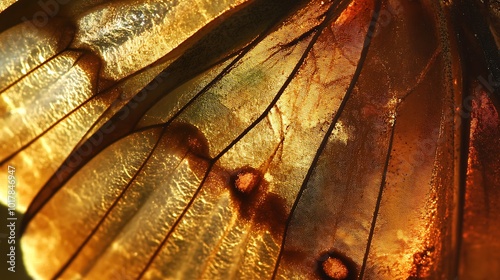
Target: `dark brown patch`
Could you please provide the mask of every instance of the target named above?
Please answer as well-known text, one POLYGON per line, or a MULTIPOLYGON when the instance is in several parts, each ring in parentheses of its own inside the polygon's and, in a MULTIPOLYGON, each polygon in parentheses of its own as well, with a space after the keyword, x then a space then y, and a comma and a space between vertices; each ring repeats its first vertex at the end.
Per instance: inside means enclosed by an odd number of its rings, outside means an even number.
POLYGON ((292 250, 285 248, 283 252, 282 259, 282 261, 287 263, 287 265, 294 266, 298 266, 302 264, 307 257, 307 254, 302 251, 303 250, 297 249, 292 249, 292 250))
POLYGON ((280 237, 284 232, 286 222, 288 215, 286 204, 286 200, 278 195, 273 193, 268 193, 265 197, 263 203, 259 205, 259 206, 254 217, 254 221, 257 225, 268 229, 276 238, 280 238, 280 237))
POLYGON ((200 158, 210 160, 208 141, 200 130, 194 126, 190 124, 184 123, 171 123, 167 128, 164 134, 164 141, 167 141, 169 148, 170 146, 175 153, 181 156, 191 155, 200 158))
POLYGON ((358 275, 358 271, 356 263, 352 259, 337 251, 330 251, 323 254, 319 257, 317 264, 318 265, 317 270, 322 279, 343 280, 352 280, 356 279, 358 275))
POLYGON ((172 123, 164 130, 162 138, 163 144, 169 151, 174 153, 178 157, 187 159, 191 169, 198 177, 203 178, 208 168, 211 158, 209 154, 209 147, 208 142, 203 133, 196 127, 190 124, 184 123, 172 123))
MULTIPOLYGON (((255 230, 268 230, 279 241, 284 232, 285 224, 288 216, 288 212, 285 199, 273 193, 269 193, 269 183, 265 180, 261 171, 250 166, 246 166, 230 171, 217 165, 212 168, 212 173, 222 175, 222 180, 226 180, 227 187, 230 191, 233 202, 241 218, 252 223, 255 230)), ((206 171, 212 159, 209 154, 209 150, 208 141, 200 130, 191 124, 183 123, 173 123, 168 126, 164 132, 162 140, 167 148, 180 157, 188 158, 191 169, 200 177, 205 176, 206 171)), ((209 176, 207 183, 213 179, 209 176)), ((212 189, 211 192, 216 192, 216 189, 212 189)))
POLYGON ((230 173, 229 182, 229 186, 233 200, 240 215, 243 219, 251 221, 257 230, 269 230, 278 240, 283 233, 288 213, 285 199, 273 193, 268 193, 268 183, 263 177, 262 172, 254 168, 246 166, 238 169, 230 173))

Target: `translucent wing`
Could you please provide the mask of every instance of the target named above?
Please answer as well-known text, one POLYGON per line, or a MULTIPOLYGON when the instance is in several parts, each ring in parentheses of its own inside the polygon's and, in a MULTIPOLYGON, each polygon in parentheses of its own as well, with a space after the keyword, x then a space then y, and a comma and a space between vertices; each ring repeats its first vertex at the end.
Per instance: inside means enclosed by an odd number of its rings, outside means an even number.
POLYGON ((498 23, 499 19, 498 8, 498 3, 488 2, 483 5, 472 2, 460 1, 454 11, 463 16, 460 20, 473 23, 457 28, 457 32, 462 38, 466 38, 474 43, 462 46, 461 50, 464 55, 464 61, 469 74, 464 77, 464 95, 461 108, 459 112, 463 127, 463 142, 465 147, 462 162, 462 175, 464 179, 462 198, 463 208, 460 213, 464 217, 460 222, 461 230, 459 270, 460 277, 467 279, 486 279, 500 275, 500 243, 496 233, 500 228, 499 194, 500 188, 500 162, 497 156, 500 151, 498 143, 500 136, 500 119, 499 115, 500 101, 499 81, 500 69, 498 53, 498 23), (471 11, 468 13, 458 13, 460 9, 471 11), (482 258, 493 261, 478 262, 482 258), (479 8, 487 12, 481 14, 479 8))
MULTIPOLYGON (((29 273, 35 278, 146 279, 245 279, 249 278, 312 279, 448 279, 458 273, 473 279, 500 273, 495 261, 486 260, 478 273, 471 256, 486 254, 495 260, 498 241, 487 232, 498 228, 495 196, 499 178, 497 161, 493 156, 500 130, 497 109, 484 89, 476 89, 459 58, 464 54, 450 19, 457 12, 445 4, 385 1, 193 1, 179 2, 80 1, 59 7, 57 17, 47 14, 47 25, 33 27, 38 21, 20 23, 0 34, 5 61, 5 85, 1 94, 3 167, 15 164, 22 184, 30 187, 19 193, 27 218, 22 244, 29 273), (23 49, 16 50, 19 40, 48 40, 41 59, 23 49), (474 98, 470 125, 465 125, 458 110, 469 91, 474 98), (46 30, 46 35, 32 31, 24 37, 15 34, 22 30, 46 30)), ((12 16, 18 4, 4 14, 12 16)))
MULTIPOLYGON (((19 183, 27 187, 19 189, 19 209, 24 211, 42 186, 65 160, 76 146, 88 138, 127 102, 162 71, 178 54, 174 49, 181 43, 190 46, 187 38, 197 32, 206 32, 202 28, 212 19, 240 2, 235 1, 214 5, 203 2, 198 3, 201 9, 184 13, 187 4, 168 4, 158 1, 128 5, 117 3, 113 5, 82 2, 77 3, 49 5, 51 9, 33 13, 33 21, 24 21, 2 33, 1 96, 2 127, 0 144, 2 148, 1 163, 4 168, 8 164, 18 166, 19 183), (156 44, 156 37, 171 38, 170 32, 181 27, 183 31, 173 40, 166 39, 169 44, 156 44), (140 14, 142 22, 137 22, 136 13, 140 14), (170 14, 182 14, 179 20, 170 14), (210 10, 204 11, 203 5, 210 6, 210 10), (197 13, 205 13, 203 18, 198 17, 197 13), (140 47, 141 53, 136 49, 145 44, 150 47, 140 47), (40 152, 47 155, 40 158, 40 152), (191 17, 199 18, 194 22, 191 17), (73 50, 62 52, 66 48, 73 50), (151 59, 157 61, 151 65, 151 59)), ((4 18, 15 17, 23 3, 18 3, 5 12, 4 18)), ((29 4, 26 9, 25 13, 30 13, 29 4)))

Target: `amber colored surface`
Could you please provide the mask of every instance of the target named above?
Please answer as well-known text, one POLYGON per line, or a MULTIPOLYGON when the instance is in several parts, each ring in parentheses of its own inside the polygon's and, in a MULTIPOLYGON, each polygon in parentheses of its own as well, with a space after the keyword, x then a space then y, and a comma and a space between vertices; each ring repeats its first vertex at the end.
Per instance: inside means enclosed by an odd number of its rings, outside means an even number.
POLYGON ((471 114, 469 152, 465 198, 463 238, 461 266, 461 276, 465 279, 488 279, 500 273, 500 241, 498 235, 500 228, 500 160, 498 156, 500 152, 500 120, 499 113, 487 95, 490 94, 484 86, 478 86, 473 94, 475 98, 471 102, 471 114))
MULTIPOLYGON (((465 279, 483 279, 499 274, 498 238, 490 233, 500 230, 498 205, 500 124, 498 113, 483 91, 475 92, 469 134, 465 137, 458 109, 462 104, 462 63, 449 11, 450 2, 422 1, 302 1, 268 0, 238 1, 83 0, 60 4, 44 25, 34 21, 0 27, 0 105, 0 176, 5 177, 8 165, 16 166, 18 209, 27 215, 21 242, 26 268, 34 279, 452 279, 457 271, 465 279), (468 155, 467 176, 462 175, 460 165, 468 155), (470 140, 468 154, 462 146, 467 136, 470 140)), ((14 17, 14 8, 0 15, 14 17)), ((31 14, 38 6, 27 4, 31 14)))
POLYGON ((0 12, 1 12, 11 5, 17 1, 18 0, 3 0, 1 1, 0 2, 0 12))
POLYGON ((169 1, 150 0, 146 1, 117 1, 112 4, 104 4, 91 8, 76 19, 77 32, 71 46, 78 48, 90 49, 99 54, 104 64, 101 74, 104 79, 118 80, 156 61, 172 51, 196 32, 222 13, 246 1, 242 0, 232 1, 207 1, 203 0, 189 1, 169 1))

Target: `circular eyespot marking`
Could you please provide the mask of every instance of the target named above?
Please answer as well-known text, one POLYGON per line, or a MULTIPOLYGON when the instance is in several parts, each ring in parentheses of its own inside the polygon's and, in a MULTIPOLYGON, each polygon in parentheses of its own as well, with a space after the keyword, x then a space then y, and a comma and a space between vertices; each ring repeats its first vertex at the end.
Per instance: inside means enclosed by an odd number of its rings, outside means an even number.
POLYGON ((356 279, 357 275, 357 267, 355 263, 349 258, 339 252, 335 251, 330 251, 320 256, 320 258, 318 261, 320 274, 322 275, 324 279, 337 280, 347 280, 356 279))
POLYGON ((260 170, 249 166, 245 166, 229 172, 229 178, 227 185, 230 191, 233 202, 242 219, 252 223, 254 230, 267 230, 274 236, 279 239, 284 230, 285 223, 288 216, 288 211, 286 205, 286 200, 278 195, 269 191, 269 184, 260 170))
POLYGON ((331 257, 327 258, 322 264, 322 269, 326 275, 333 279, 346 279, 349 273, 349 272, 347 268, 343 262, 337 258, 331 257))
POLYGON ((245 194, 251 193, 253 191, 257 188, 261 180, 261 177, 260 172, 254 169, 250 168, 246 168, 236 172, 236 173, 233 178, 233 184, 236 189, 237 190, 242 193, 245 194))

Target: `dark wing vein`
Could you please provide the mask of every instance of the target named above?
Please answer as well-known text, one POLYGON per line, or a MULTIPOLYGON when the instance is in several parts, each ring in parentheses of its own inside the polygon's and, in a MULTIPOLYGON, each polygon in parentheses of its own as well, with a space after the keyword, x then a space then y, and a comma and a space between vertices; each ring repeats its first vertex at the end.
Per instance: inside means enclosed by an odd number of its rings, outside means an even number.
MULTIPOLYGON (((181 75, 184 77, 178 79, 176 83, 168 88, 168 91, 162 94, 153 96, 149 99, 142 102, 141 106, 134 109, 134 116, 126 118, 122 118, 120 111, 107 122, 103 127, 113 127, 112 132, 105 133, 100 129, 94 133, 93 137, 100 137, 97 135, 104 133, 105 137, 98 144, 94 146, 90 153, 82 153, 81 157, 82 159, 79 165, 73 168, 63 164, 54 174, 36 196, 26 212, 21 231, 24 232, 27 224, 36 214, 70 178, 84 165, 104 149, 120 139, 129 135, 134 132, 134 128, 142 116, 153 104, 187 80, 186 75, 181 75)), ((240 58, 262 40, 272 31, 280 21, 280 15, 275 16, 267 26, 261 27, 263 30, 248 45, 243 48, 243 52, 237 57, 240 58)), ((164 75, 175 71, 180 72, 174 67, 180 67, 185 62, 181 57, 178 62, 175 62, 159 75, 164 75)), ((77 153, 82 149, 83 145, 72 152, 68 158, 77 153)), ((208 67, 214 66, 212 65, 206 65, 194 71, 201 71, 208 67)), ((122 108, 129 110, 128 106, 135 101, 132 100, 122 108)), ((193 54, 196 50, 191 49, 187 51, 189 56, 193 54)), ((252 9, 259 9, 260 2, 256 3, 252 9)), ((227 73, 221 73, 220 78, 227 73)), ((189 74, 194 75, 193 69, 189 74)), ((152 81, 146 88, 156 81, 152 81)), ((279 12, 286 14, 283 10, 279 12)), ((231 68, 226 68, 226 72, 231 68)), ((212 86, 215 82, 210 84, 212 86)))
MULTIPOLYGON (((205 181, 207 180, 208 176, 218 159, 231 149, 238 142, 251 130, 267 116, 269 112, 276 104, 281 96, 298 72, 313 47, 321 32, 318 31, 314 36, 295 66, 273 99, 260 116, 253 121, 250 125, 217 155, 212 159, 206 171, 203 179, 200 183, 199 186, 186 206, 174 223, 143 270, 137 278, 142 278, 147 270, 153 262, 156 257, 159 253, 161 249, 172 234, 183 217, 192 205, 199 194, 205 181)), ((321 30, 325 27, 329 20, 327 18, 320 24, 321 30)))
MULTIPOLYGON (((158 146, 162 138, 162 135, 166 129, 165 127, 156 141, 153 147, 141 165, 120 193, 106 211, 102 217, 99 221, 91 231, 90 233, 76 250, 66 262, 59 270, 54 276, 53 278, 59 278, 64 272, 71 264, 76 258, 81 251, 85 246, 91 239, 101 226, 124 195, 126 193, 130 186, 145 167, 158 146)), ((98 258, 98 256, 95 257, 98 258)))
MULTIPOLYGON (((375 28, 375 24, 370 24, 367 32, 365 36, 364 44, 359 61, 351 81, 344 97, 337 111, 334 116, 330 125, 314 157, 312 162, 290 211, 290 213, 285 225, 284 235, 283 236, 282 241, 272 277, 272 279, 276 279, 279 263, 283 255, 287 232, 295 210, 311 176, 319 160, 319 158, 326 146, 329 136, 333 131, 340 116, 356 84, 364 64, 369 48, 373 33, 375 28)), ((381 0, 376 0, 371 19, 371 23, 375 23, 378 18, 381 5, 381 0)))
MULTIPOLYGON (((65 115, 61 117, 43 131, 37 135, 32 139, 5 158, 4 160, 0 161, 0 165, 2 165, 9 161, 21 152, 38 140, 52 129, 65 120, 69 116, 84 106, 96 96, 94 95, 83 102, 70 111, 65 115)), ((43 66, 55 58, 64 51, 61 51, 48 60, 31 71, 18 80, 16 82, 27 76, 36 69, 43 66)), ((73 64, 73 66, 77 64, 79 60, 83 57, 84 53, 78 57, 73 64)), ((9 89, 13 84, 8 86, 9 89)), ((8 89, 6 88, 4 91, 8 89)), ((0 94, 1 95, 3 91, 0 94)))
POLYGON ((364 274, 366 267, 367 262, 374 233, 377 219, 386 182, 386 178, 389 165, 395 132, 396 122, 396 117, 394 123, 392 127, 388 146, 382 175, 382 179, 380 185, 376 202, 374 210, 371 224, 365 252, 359 275, 359 279, 363 279, 364 274))

